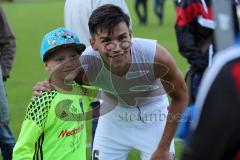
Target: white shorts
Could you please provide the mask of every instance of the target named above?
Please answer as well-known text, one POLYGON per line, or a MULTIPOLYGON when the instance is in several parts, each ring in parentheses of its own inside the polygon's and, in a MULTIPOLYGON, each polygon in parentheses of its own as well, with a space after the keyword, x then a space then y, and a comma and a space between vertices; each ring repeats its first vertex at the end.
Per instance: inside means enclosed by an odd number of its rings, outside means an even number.
MULTIPOLYGON (((165 127, 167 115, 168 111, 167 108, 169 104, 167 99, 165 96, 160 100, 156 101, 137 108, 126 108, 118 106, 115 109, 99 118, 98 124, 95 135, 93 146, 93 152, 92 156, 93 160, 123 160, 127 159, 128 153, 131 149, 135 149, 139 151, 142 160, 150 160, 151 156, 156 149, 160 141, 165 127)), ((174 142, 172 141, 170 149, 171 154, 174 156, 175 151, 174 148, 174 142)))

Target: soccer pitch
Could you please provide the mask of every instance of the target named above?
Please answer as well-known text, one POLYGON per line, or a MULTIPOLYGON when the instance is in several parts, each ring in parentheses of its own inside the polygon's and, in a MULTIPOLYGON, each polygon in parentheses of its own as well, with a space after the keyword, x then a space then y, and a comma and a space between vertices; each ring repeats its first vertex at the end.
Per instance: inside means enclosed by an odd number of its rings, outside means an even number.
MULTIPOLYGON (((11 119, 10 120, 11 127, 16 138, 17 138, 20 131, 22 121, 23 121, 26 109, 32 95, 32 89, 35 83, 38 81, 44 80, 48 75, 44 68, 39 55, 39 48, 42 36, 46 33, 55 28, 63 26, 63 16, 64 0, 17 0, 13 3, 3 3, 3 7, 17 40, 17 51, 12 72, 11 71, 10 79, 5 83, 9 102, 11 119)), ((177 65, 181 70, 184 75, 187 68, 187 63, 180 55, 177 50, 176 38, 174 30, 175 12, 173 1, 167 1, 165 8, 164 22, 163 26, 159 26, 157 18, 154 14, 152 1, 148 1, 148 26, 139 26, 137 18, 133 7, 134 0, 125 0, 127 1, 132 18, 133 24, 133 35, 136 37, 140 37, 153 39, 157 39, 159 43, 167 48, 175 59, 177 65)), ((135 150, 129 156, 129 160, 136 160, 140 159, 135 150)), ((176 143, 176 152, 178 157, 181 150, 181 144, 176 143)))

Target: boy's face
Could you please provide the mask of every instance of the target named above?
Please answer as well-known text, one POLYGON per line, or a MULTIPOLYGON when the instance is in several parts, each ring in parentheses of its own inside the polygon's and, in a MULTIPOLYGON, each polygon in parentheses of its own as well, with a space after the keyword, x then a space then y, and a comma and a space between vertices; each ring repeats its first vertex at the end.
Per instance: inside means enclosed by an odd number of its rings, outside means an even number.
POLYGON ((74 70, 80 66, 79 57, 79 55, 76 49, 72 48, 63 48, 57 50, 49 56, 46 62, 45 63, 45 67, 49 72, 53 74, 52 76, 56 76, 62 80, 64 80, 70 73, 74 72, 74 70))
POLYGON ((94 49, 99 51, 101 57, 105 64, 106 65, 114 71, 119 72, 120 72, 126 68, 131 61, 131 56, 130 52, 131 48, 131 32, 129 28, 126 24, 125 22, 121 22, 113 29, 113 33, 109 35, 107 28, 101 31, 100 29, 97 30, 97 34, 92 37, 91 38, 91 44, 93 48, 94 49))

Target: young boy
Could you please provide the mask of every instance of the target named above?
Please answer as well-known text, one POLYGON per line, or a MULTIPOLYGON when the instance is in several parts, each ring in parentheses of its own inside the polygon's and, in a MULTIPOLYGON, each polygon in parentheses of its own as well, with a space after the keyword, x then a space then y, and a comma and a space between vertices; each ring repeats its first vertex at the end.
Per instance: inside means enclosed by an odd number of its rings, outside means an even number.
POLYGON ((80 89, 73 85, 65 84, 65 77, 69 77, 79 66, 79 56, 85 49, 85 45, 81 44, 77 36, 70 31, 63 28, 58 28, 45 35, 42 41, 41 48, 41 59, 43 60, 46 70, 52 74, 50 80, 52 85, 56 86, 60 89, 66 91, 71 91, 77 88, 79 93, 75 95, 61 93, 57 89, 50 92, 43 92, 42 96, 38 97, 34 97, 28 106, 26 116, 23 122, 22 129, 15 147, 14 148, 13 159, 17 160, 24 159, 42 159, 53 160, 55 159, 60 160, 64 159, 65 160, 86 160, 86 131, 85 122, 82 116, 89 106, 89 100, 87 96, 83 96, 83 94, 79 94, 80 89))

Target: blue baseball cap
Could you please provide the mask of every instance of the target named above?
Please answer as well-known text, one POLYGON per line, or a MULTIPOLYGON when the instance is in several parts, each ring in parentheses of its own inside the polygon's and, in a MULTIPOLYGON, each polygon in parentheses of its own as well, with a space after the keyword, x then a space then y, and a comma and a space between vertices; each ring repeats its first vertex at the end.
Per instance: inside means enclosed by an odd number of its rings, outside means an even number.
POLYGON ((77 35, 71 31, 64 28, 58 28, 48 33, 43 37, 40 50, 40 55, 42 60, 45 61, 47 56, 48 55, 52 53, 52 52, 60 48, 64 48, 71 47, 76 48, 76 49, 80 55, 86 48, 86 47, 84 44, 80 43, 80 41, 77 35))

